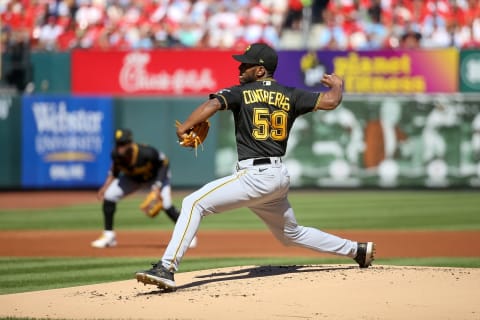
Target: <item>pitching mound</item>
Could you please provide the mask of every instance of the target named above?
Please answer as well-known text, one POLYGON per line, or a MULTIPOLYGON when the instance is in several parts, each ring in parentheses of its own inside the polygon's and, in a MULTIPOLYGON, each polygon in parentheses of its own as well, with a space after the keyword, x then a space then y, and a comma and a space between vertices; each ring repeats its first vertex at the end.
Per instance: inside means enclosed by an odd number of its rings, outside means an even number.
POLYGON ((408 267, 376 266, 364 270, 352 265, 310 265, 306 266, 258 266, 227 268, 176 274, 177 292, 164 293, 152 286, 144 286, 133 279, 117 282, 0 296, 0 316, 77 319, 290 319, 480 319, 480 305, 478 301, 478 289, 480 285, 480 269, 408 267))

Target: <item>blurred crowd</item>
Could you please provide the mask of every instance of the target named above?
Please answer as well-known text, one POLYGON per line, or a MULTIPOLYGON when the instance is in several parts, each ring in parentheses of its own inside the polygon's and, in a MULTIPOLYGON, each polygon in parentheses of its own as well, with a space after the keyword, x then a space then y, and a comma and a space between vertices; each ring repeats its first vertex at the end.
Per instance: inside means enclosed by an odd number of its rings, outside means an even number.
POLYGON ((201 48, 226 48, 243 49, 246 44, 259 41, 268 43, 277 48, 302 48, 354 50, 409 48, 435 48, 452 47, 463 48, 480 47, 480 0, 2 0, 1 0, 0 9, 2 37, 2 52, 8 51, 14 44, 22 42, 32 50, 67 51, 74 48, 93 49, 148 49, 172 47, 201 48))
POLYGON ((339 0, 337 1, 329 1, 327 8, 323 12, 323 28, 318 34, 319 47, 362 50, 362 49, 399 48, 437 48, 454 47, 461 48, 480 47, 480 0, 368 0, 348 1, 339 0))

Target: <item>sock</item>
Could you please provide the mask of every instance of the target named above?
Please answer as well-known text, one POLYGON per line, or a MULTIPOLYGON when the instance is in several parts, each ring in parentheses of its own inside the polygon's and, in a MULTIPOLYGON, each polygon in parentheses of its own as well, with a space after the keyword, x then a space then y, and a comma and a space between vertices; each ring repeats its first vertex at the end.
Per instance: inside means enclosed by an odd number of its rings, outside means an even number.
POLYGON ((116 210, 116 203, 108 200, 104 200, 103 205, 104 225, 104 230, 109 231, 113 231, 114 214, 116 210))
POLYGON ((115 238, 115 232, 112 230, 104 230, 103 235, 104 233, 104 236, 110 239, 113 238, 115 238))
POLYGON ((179 215, 179 214, 178 210, 173 205, 168 209, 164 209, 164 210, 169 217, 175 224, 178 219, 179 215))

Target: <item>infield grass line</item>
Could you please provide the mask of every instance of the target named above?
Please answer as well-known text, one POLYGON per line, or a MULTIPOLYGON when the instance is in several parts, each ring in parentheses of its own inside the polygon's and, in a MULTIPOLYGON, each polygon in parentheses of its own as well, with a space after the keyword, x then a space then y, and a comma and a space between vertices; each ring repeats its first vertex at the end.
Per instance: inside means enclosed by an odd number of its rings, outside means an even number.
MULTIPOLYGON (((306 192, 298 191, 291 192, 289 199, 300 224, 324 229, 363 229, 432 230, 480 230, 480 197, 478 192, 444 191, 391 191, 327 192, 319 190, 306 192)), ((101 210, 101 203, 62 207, 60 208, 32 210, 0 210, 0 230, 99 230, 104 222, 101 210)), ((115 219, 117 230, 170 230, 174 225, 163 212, 154 219, 147 218, 139 211, 138 206, 142 198, 137 194, 118 203, 115 219)), ((243 208, 208 217, 202 221, 201 228, 205 230, 264 230, 265 226, 256 216, 247 209, 243 208)), ((177 197, 173 201, 179 209, 182 199, 177 197)))
MULTIPOLYGON (((152 258, 31 258, 10 258, 0 257, 0 294, 4 294, 62 288, 84 285, 132 279, 132 285, 136 285, 133 276, 136 271, 148 268, 152 258)), ((354 264, 353 260, 342 258, 307 258, 297 257, 295 258, 194 258, 183 260, 180 272, 184 272, 227 267, 256 265, 260 266, 275 265, 310 265, 333 264, 354 264)), ((478 258, 419 258, 381 259, 374 261, 377 265, 453 267, 480 268, 480 257, 478 258)))

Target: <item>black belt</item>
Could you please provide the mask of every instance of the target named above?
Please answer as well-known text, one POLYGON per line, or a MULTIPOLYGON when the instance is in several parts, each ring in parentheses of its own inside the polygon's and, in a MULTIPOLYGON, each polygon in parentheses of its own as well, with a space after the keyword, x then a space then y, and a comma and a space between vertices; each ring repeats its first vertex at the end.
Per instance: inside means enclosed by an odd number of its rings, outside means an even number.
POLYGON ((269 158, 256 158, 258 159, 254 159, 252 163, 254 166, 258 165, 267 164, 271 164, 271 159, 269 158))
MULTIPOLYGON (((256 166, 257 165, 268 164, 272 164, 271 158, 257 158, 252 161, 252 165, 256 166)), ((282 162, 281 160, 280 158, 280 162, 282 162)))

